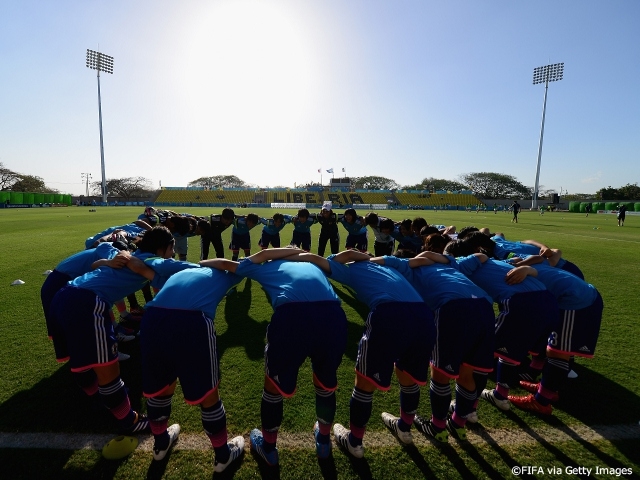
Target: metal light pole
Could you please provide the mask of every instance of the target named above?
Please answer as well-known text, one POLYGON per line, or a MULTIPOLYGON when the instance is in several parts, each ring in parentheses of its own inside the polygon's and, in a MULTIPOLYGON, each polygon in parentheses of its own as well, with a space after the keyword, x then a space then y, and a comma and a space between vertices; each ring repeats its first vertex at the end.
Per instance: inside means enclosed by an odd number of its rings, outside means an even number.
POLYGON ((113 74, 113 57, 88 49, 87 48, 86 61, 86 66, 97 71, 98 96, 99 106, 99 120, 100 142, 101 159, 102 181, 102 200, 105 205, 107 202, 107 196, 104 155, 102 123, 100 84, 100 72, 103 72, 113 74))
POLYGON ((536 177, 532 201, 532 208, 537 210, 537 203, 539 191, 539 179, 544 130, 544 126, 546 111, 546 106, 548 86, 550 81, 557 81, 562 80, 563 76, 564 63, 557 63, 535 68, 533 72, 533 84, 545 83, 545 88, 541 127, 538 152, 536 177))
POLYGON ((89 193, 89 183, 92 178, 92 175, 89 173, 81 173, 81 177, 83 181, 84 180, 86 179, 86 196, 88 199, 89 193))

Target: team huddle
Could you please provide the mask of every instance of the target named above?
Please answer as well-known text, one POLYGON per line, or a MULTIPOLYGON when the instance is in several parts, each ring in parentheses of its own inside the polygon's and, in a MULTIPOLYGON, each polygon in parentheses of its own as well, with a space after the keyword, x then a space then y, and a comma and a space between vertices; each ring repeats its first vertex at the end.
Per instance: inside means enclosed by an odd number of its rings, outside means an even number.
POLYGON ((562 252, 533 240, 514 242, 481 228, 429 225, 422 217, 397 223, 371 212, 361 218, 353 208, 338 216, 327 203, 317 215, 302 209, 294 217, 277 213, 267 220, 255 214, 237 216, 230 208, 208 219, 147 208, 134 223, 110 228, 87 239, 84 250, 60 262, 44 282, 41 295, 47 327, 58 362, 68 361, 73 376, 88 398, 108 408, 122 433, 152 432, 154 439, 153 459, 162 460, 180 435, 180 424, 169 425, 173 395, 179 378, 186 403, 200 406, 203 429, 214 449, 214 471, 221 472, 244 453, 244 436, 228 437, 225 407, 219 393, 220 370, 214 321, 218 305, 245 277, 259 282, 273 306, 264 353, 264 384, 260 408, 261 426, 249 432, 250 448, 271 467, 279 463, 277 440, 283 417, 283 398, 295 395, 299 367, 309 358, 312 366, 316 414, 314 433, 317 457, 326 459, 332 452, 331 431, 336 444, 357 459, 364 456, 363 438, 371 415, 374 390, 389 391, 394 372, 400 386, 398 415, 383 412, 382 421, 402 444, 413 444, 412 427, 437 443, 466 440, 466 422, 479 422, 481 399, 505 412, 513 406, 549 416, 567 382, 572 356, 594 357, 603 309, 602 298, 576 265, 562 257, 562 252), (347 345, 347 319, 330 280, 344 286, 369 309, 358 348, 348 427, 335 422, 337 375, 347 345), (134 340, 138 331, 141 348, 142 390, 147 400, 147 415, 134 411, 120 375, 118 343, 134 340), (201 259, 198 264, 187 262, 187 237, 201 236, 201 259), (418 415, 421 389, 429 381, 430 414, 418 415), (259 252, 252 255, 249 231, 258 224, 263 225, 259 252), (231 260, 225 259, 221 233, 231 225, 231 260), (280 233, 287 224, 294 226, 290 247, 281 248, 280 233), (311 252, 311 225, 321 224, 317 255, 311 252), (339 224, 348 231, 344 251, 339 251, 339 224), (369 253, 366 228, 371 228, 375 238, 373 253, 369 253), (495 370, 496 388, 486 389, 488 374, 495 370), (140 308, 135 297, 141 289, 147 304, 140 308), (529 395, 511 395, 511 388, 525 389, 529 395), (207 259, 211 243, 218 258, 207 259), (324 258, 327 241, 332 253, 324 258), (116 322, 113 305, 121 315, 116 322), (452 401, 451 380, 456 386, 452 401))

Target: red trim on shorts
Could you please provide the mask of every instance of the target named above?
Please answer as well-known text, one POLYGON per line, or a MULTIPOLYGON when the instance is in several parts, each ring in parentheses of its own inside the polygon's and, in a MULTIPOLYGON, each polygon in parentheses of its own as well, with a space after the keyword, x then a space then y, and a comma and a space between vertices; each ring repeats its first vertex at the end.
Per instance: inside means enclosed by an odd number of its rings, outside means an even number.
POLYGON ((68 357, 60 358, 56 358, 56 361, 59 363, 63 363, 69 361, 70 357, 71 356, 66 356, 68 357))
POLYGON ((498 352, 494 352, 494 358, 497 357, 507 361, 516 365, 520 365, 522 361, 518 361, 506 356, 503 354, 498 352))
POLYGON ((294 396, 297 390, 297 386, 292 393, 287 393, 280 389, 280 388, 276 382, 272 379, 270 377, 266 376, 265 378, 267 378, 271 384, 282 396, 286 398, 290 398, 294 396))
POLYGON ((547 346, 547 349, 563 354, 569 355, 572 356, 579 356, 585 358, 590 358, 588 359, 594 358, 594 354, 586 354, 582 352, 576 351, 566 351, 554 348, 550 346, 547 346))
POLYGON ((470 367, 474 370, 478 370, 477 371, 489 373, 493 371, 495 369, 493 368, 483 368, 464 362, 460 365, 462 366, 466 366, 470 367))
POLYGON ((102 367, 114 364, 114 363, 118 362, 118 358, 117 357, 113 360, 108 362, 102 363, 98 363, 70 369, 73 372, 82 372, 87 370, 90 369, 98 367, 102 367))
POLYGON ((386 387, 384 387, 380 385, 373 379, 364 375, 356 369, 355 371, 357 376, 358 376, 368 381, 373 384, 376 388, 382 391, 388 391, 390 390, 390 386, 386 387))
POLYGON ((219 385, 219 382, 215 387, 208 391, 204 396, 199 399, 195 401, 192 401, 185 398, 185 402, 190 405, 198 405, 202 403, 206 398, 218 389, 219 385))
POLYGON ((332 391, 336 391, 337 387, 337 384, 335 387, 331 388, 327 387, 321 382, 320 382, 315 373, 313 373, 314 385, 318 386, 327 391, 334 392, 332 391))
POLYGON ((145 392, 143 392, 143 396, 147 398, 153 398, 165 394, 167 390, 171 387, 172 384, 168 385, 167 385, 157 392, 149 394, 145 392))
POLYGON ((430 362, 430 367, 446 376, 447 377, 451 379, 455 379, 459 378, 459 374, 454 374, 450 372, 448 372, 442 369, 435 366, 433 362, 430 362))

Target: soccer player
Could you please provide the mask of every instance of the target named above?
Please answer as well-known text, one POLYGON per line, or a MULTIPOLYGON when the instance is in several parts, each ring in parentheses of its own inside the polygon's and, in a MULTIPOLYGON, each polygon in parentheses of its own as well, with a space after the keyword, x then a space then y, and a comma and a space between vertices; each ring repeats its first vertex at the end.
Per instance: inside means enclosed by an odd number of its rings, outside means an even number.
POLYGON ((398 226, 391 235, 394 239, 398 240, 398 246, 394 254, 395 256, 407 258, 413 257, 421 250, 422 244, 422 237, 414 233, 412 226, 412 219, 404 219, 398 226))
POLYGON ((245 257, 250 256, 251 245, 250 230, 258 224, 260 219, 255 213, 250 213, 245 216, 236 216, 232 222, 233 226, 232 229, 231 242, 228 248, 232 250, 232 260, 237 261, 239 254, 239 250, 243 249, 245 257))
POLYGON ((294 227, 292 238, 290 245, 298 247, 307 252, 311 250, 311 235, 310 230, 311 226, 317 222, 315 216, 311 217, 308 209, 304 208, 298 211, 297 215, 290 220, 294 227))
POLYGON ((332 255, 339 253, 339 245, 338 216, 332 209, 332 202, 326 200, 323 204, 320 214, 315 218, 321 227, 318 243, 318 256, 324 256, 327 242, 329 242, 332 255))
POLYGON ((516 284, 532 276, 544 284, 557 300, 560 316, 549 337, 546 349, 546 361, 542 370, 542 378, 539 384, 520 381, 521 386, 532 393, 526 396, 509 396, 510 402, 520 408, 547 415, 552 413, 552 405, 558 398, 558 393, 566 382, 569 366, 570 356, 593 357, 599 333, 604 302, 596 288, 573 275, 560 269, 552 267, 544 257, 538 255, 529 257, 517 267, 507 274, 507 283, 516 284))
POLYGON ((518 223, 518 215, 520 212, 521 206, 515 199, 511 207, 513 214, 512 223, 518 223))
POLYGON ((317 265, 331 278, 355 291, 357 298, 370 307, 370 312, 365 323, 365 330, 360 341, 356 363, 356 379, 350 402, 350 429, 338 423, 334 425, 335 441, 357 459, 364 456, 363 438, 372 409, 373 394, 376 389, 388 392, 394 367, 401 388, 400 401, 400 419, 388 414, 383 417, 386 425, 393 430, 403 444, 411 444, 413 440, 410 432, 419 402, 420 391, 419 386, 426 385, 430 352, 435 342, 435 326, 432 313, 422 299, 406 279, 395 270, 370 262, 368 254, 349 249, 326 259, 312 254, 301 255, 293 260, 310 261, 317 265))
MULTIPOLYGON (((394 249, 395 241, 393 237, 389 233, 393 231, 395 227, 392 221, 384 217, 379 216, 373 212, 369 212, 364 217, 366 225, 370 227, 374 234, 374 253, 376 257, 392 254, 394 249)), ((339 253, 336 251, 331 253, 339 253)))
POLYGON ((151 431, 154 436, 153 460, 162 460, 179 435, 181 425, 175 424, 168 427, 172 398, 179 378, 185 400, 188 404, 200 406, 202 426, 215 451, 214 472, 221 472, 243 453, 244 441, 243 436, 237 436, 227 443, 226 413, 218 390, 220 377, 214 318, 217 307, 227 291, 242 279, 233 274, 207 268, 195 268, 179 272, 169 278, 158 294, 146 307, 141 326, 141 343, 143 394, 147 399, 147 410, 151 431))
MULTIPOLYGON (((447 257, 431 252, 424 252, 411 259, 401 259, 390 256, 371 259, 372 262, 395 268, 407 279, 434 313, 436 330, 436 340, 431 359, 431 375, 430 394, 432 413, 430 421, 416 415, 415 424, 417 429, 440 442, 446 442, 448 437, 447 430, 457 439, 466 440, 466 420, 478 421, 474 406, 477 398, 474 370, 485 375, 493 369, 494 317, 491 297, 451 266, 447 257), (456 398, 453 415, 448 418, 447 414, 451 400, 450 379, 456 380, 456 398)), ((392 428, 393 420, 383 413, 383 422, 392 428)))
POLYGON ((317 457, 326 458, 331 454, 330 432, 336 409, 337 370, 346 347, 347 329, 346 315, 340 306, 340 301, 323 273, 313 265, 306 263, 294 263, 285 260, 299 254, 300 250, 288 248, 262 250, 239 263, 221 259, 202 261, 201 265, 225 270, 259 281, 271 300, 274 312, 267 330, 267 344, 265 348, 265 375, 261 406, 261 429, 253 429, 250 434, 251 449, 272 466, 278 465, 277 435, 283 416, 283 397, 292 397, 295 392, 299 368, 308 356, 311 360, 316 397, 316 422, 314 429, 317 457))
POLYGON ((207 226, 203 226, 200 232, 201 238, 201 251, 200 260, 207 260, 209 253, 209 244, 212 244, 216 253, 216 258, 224 258, 224 249, 222 241, 222 232, 228 228, 235 218, 235 214, 233 210, 229 208, 225 208, 220 215, 211 215, 207 226))
MULTIPOLYGON (((495 340, 494 355, 499 358, 496 374, 496 389, 484 389, 482 379, 476 378, 478 390, 483 389, 480 396, 504 411, 511 409, 508 397, 510 388, 518 385, 518 373, 517 366, 527 357, 528 353, 544 342, 558 322, 558 309, 556 299, 545 287, 542 283, 530 277, 526 278, 526 282, 511 285, 504 281, 511 268, 507 263, 491 259, 481 253, 473 253, 477 250, 466 240, 450 242, 443 252, 448 255, 452 266, 464 274, 474 283, 487 293, 499 307, 499 313, 495 321, 495 340)), ((471 235, 485 235, 477 233, 471 235)))
POLYGON ((620 204, 618 207, 618 211, 617 216, 618 226, 624 226, 625 216, 626 218, 626 212, 627 208, 626 205, 620 204))
POLYGON ((133 256, 121 251, 113 260, 99 260, 94 264, 97 268, 71 281, 54 296, 50 306, 51 320, 48 329, 53 340, 56 359, 60 362, 69 361, 70 368, 84 392, 90 397, 99 394, 101 400, 118 422, 119 430, 125 433, 138 433, 148 429, 148 419, 132 409, 124 383, 120 377, 118 358, 118 344, 109 313, 114 302, 130 293, 137 291, 146 280, 153 280, 158 288, 173 273, 180 269, 199 266, 182 262, 168 261, 174 254, 174 238, 165 227, 155 227, 146 232, 133 256), (118 256, 126 259, 127 268, 108 268, 118 256), (157 276, 154 269, 162 272, 157 276))
POLYGON ((259 241, 259 245, 263 250, 268 248, 270 243, 275 248, 280 248, 280 232, 287 224, 291 222, 292 218, 290 215, 284 215, 280 213, 275 213, 271 219, 260 218, 260 222, 264 225, 262 232, 261 238, 259 241))
POLYGON ((97 247, 99 243, 106 242, 111 242, 125 239, 124 236, 128 239, 132 239, 143 232, 152 228, 149 224, 141 220, 135 220, 133 223, 119 226, 110 227, 85 240, 85 248, 88 249, 97 247), (120 236, 116 236, 119 232, 124 232, 120 236), (116 234, 114 238, 112 234, 116 234))
POLYGON ((362 252, 367 251, 368 245, 366 224, 363 218, 358 216, 355 209, 351 208, 345 210, 344 215, 339 220, 348 233, 345 249, 352 249, 354 248, 362 252))

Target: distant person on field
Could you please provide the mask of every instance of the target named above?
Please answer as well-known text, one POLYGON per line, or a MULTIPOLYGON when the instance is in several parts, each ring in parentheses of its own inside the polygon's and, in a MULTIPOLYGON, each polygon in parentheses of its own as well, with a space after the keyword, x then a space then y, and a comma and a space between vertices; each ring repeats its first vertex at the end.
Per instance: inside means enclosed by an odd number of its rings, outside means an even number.
POLYGON ((625 205, 621 204, 618 207, 618 215, 617 213, 618 226, 624 226, 624 224, 626 213, 627 208, 625 205))
POLYGON ((514 200, 514 201, 511 207, 513 212, 512 224, 513 223, 518 223, 518 214, 520 213, 521 207, 517 200, 514 200))
POLYGON ((321 227, 318 243, 318 256, 324 256, 327 242, 329 242, 332 255, 333 254, 337 254, 339 251, 338 215, 332 210, 332 202, 326 200, 323 204, 320 214, 316 218, 321 227))

